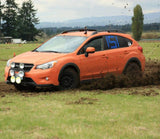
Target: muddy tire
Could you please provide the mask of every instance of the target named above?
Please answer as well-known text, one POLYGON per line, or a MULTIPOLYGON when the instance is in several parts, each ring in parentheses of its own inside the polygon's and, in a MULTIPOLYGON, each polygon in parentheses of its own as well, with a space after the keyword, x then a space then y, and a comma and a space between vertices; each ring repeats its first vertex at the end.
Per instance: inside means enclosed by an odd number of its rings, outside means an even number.
POLYGON ((72 68, 68 68, 66 69, 65 69, 60 77, 60 81, 59 79, 60 84, 59 89, 62 90, 73 89, 78 87, 80 82, 79 76, 77 72, 73 69, 72 68))
POLYGON ((31 86, 30 84, 30 86, 26 86, 19 84, 14 84, 14 88, 15 86, 16 90, 21 91, 34 91, 36 87, 35 86, 31 86))
POLYGON ((136 78, 141 78, 142 76, 142 72, 140 67, 137 63, 133 62, 131 63, 129 63, 126 68, 124 72, 124 75, 128 76, 127 77, 135 79, 136 78))

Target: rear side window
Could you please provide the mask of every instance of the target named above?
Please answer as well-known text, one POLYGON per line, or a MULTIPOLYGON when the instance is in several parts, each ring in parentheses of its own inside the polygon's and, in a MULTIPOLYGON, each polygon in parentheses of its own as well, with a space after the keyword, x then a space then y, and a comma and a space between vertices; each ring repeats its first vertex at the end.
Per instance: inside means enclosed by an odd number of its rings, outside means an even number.
POLYGON ((113 35, 108 35, 106 36, 105 37, 106 42, 105 46, 105 50, 108 49, 114 49, 119 48, 128 47, 132 45, 132 41, 124 37, 113 35))

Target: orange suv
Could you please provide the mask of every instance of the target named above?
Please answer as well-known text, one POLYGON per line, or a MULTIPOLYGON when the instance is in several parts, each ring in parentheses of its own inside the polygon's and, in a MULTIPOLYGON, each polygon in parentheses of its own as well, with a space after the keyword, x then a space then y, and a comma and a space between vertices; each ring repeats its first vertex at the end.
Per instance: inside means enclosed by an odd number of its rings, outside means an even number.
POLYGON ((32 51, 21 54, 9 60, 5 69, 5 80, 6 82, 14 85, 17 89, 21 90, 27 88, 34 88, 37 86, 46 86, 50 85, 54 86, 58 86, 63 89, 67 89, 74 88, 78 87, 80 81, 94 79, 99 78, 103 78, 107 73, 118 74, 130 74, 137 73, 141 71, 143 72, 145 67, 145 58, 143 54, 143 49, 130 35, 122 33, 118 31, 114 30, 98 32, 98 31, 90 29, 79 29, 77 30, 73 30, 65 31, 60 34, 55 36, 34 50, 32 51))

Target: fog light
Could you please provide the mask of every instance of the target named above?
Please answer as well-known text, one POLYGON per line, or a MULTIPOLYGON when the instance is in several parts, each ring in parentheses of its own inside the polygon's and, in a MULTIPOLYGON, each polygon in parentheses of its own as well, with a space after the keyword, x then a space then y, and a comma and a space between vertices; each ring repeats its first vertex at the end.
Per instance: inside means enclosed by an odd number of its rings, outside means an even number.
POLYGON ((19 77, 23 78, 24 76, 24 72, 23 71, 19 71, 18 76, 19 74, 19 77))
POLYGON ((15 83, 16 79, 15 76, 12 76, 10 79, 11 83, 15 83))
POLYGON ((10 70, 10 75, 12 76, 16 75, 15 74, 14 70, 10 70))
POLYGON ((22 69, 24 69, 24 64, 22 63, 20 63, 19 67, 22 69))
POLYGON ((19 77, 16 78, 16 83, 19 84, 21 83, 21 78, 19 77))
POLYGON ((13 63, 15 62, 11 63, 11 68, 15 68, 15 63, 13 63))

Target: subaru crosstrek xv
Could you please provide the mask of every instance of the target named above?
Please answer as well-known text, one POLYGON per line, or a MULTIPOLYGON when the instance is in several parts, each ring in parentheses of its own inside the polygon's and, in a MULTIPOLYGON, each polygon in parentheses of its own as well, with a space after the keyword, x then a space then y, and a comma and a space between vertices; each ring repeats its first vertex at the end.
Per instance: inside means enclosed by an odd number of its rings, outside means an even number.
POLYGON ((37 86, 50 86, 48 85, 58 86, 61 88, 66 89, 75 88, 79 86, 80 81, 94 79, 99 78, 103 78, 107 73, 118 74, 125 74, 130 71, 134 71, 136 73, 144 71, 145 65, 145 58, 143 54, 143 49, 130 35, 116 31, 107 31, 97 32, 96 30, 88 29, 79 29, 77 30, 73 30, 65 31, 60 34, 55 36, 34 50, 29 52, 24 53, 14 57, 8 61, 5 70, 5 79, 6 83, 14 85, 18 90, 24 89, 24 87, 33 88, 37 86))

